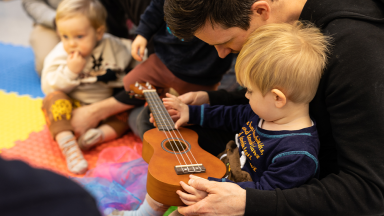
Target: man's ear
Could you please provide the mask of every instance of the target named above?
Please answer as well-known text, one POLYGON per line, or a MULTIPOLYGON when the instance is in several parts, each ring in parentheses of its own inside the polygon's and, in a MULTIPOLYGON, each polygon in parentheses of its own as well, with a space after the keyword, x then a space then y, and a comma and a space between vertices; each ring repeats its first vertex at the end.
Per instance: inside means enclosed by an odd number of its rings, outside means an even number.
POLYGON ((97 40, 100 41, 101 40, 105 32, 105 26, 103 25, 101 26, 97 29, 96 28, 96 32, 97 40))
POLYGON ((271 10, 269 3, 266 1, 262 1, 256 1, 251 7, 251 11, 253 12, 252 16, 261 18, 262 21, 266 21, 269 19, 271 10))
POLYGON ((271 91, 272 95, 273 93, 274 101, 276 108, 281 108, 285 106, 287 102, 287 99, 284 93, 281 91, 277 89, 272 89, 271 91))

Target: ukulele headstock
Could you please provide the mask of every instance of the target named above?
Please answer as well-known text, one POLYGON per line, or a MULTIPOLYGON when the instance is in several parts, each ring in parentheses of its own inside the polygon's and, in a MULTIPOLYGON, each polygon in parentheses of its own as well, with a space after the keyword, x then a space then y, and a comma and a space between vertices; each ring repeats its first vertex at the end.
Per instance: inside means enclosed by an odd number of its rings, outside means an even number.
POLYGON ((140 99, 145 99, 143 92, 145 90, 156 90, 156 88, 149 83, 150 82, 142 83, 136 82, 135 84, 131 84, 130 87, 130 91, 127 93, 132 97, 134 97, 140 99))

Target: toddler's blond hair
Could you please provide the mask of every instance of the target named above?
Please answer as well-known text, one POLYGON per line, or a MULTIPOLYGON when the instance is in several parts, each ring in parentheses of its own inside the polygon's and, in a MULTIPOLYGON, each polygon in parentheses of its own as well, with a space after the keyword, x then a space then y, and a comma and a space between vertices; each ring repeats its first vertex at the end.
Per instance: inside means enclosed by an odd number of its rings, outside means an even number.
POLYGON ((275 88, 281 90, 287 97, 291 101, 297 103, 309 103, 315 95, 322 73, 327 61, 327 54, 329 50, 330 38, 322 34, 319 29, 308 23, 304 23, 297 21, 293 24, 282 23, 280 24, 270 24, 262 26, 255 30, 244 45, 237 59, 235 68, 237 80, 241 85, 248 88, 257 87, 264 95, 269 91, 275 88))
POLYGON ((79 14, 79 13, 85 15, 89 20, 93 28, 97 29, 102 26, 105 26, 106 22, 107 13, 103 5, 97 0, 63 0, 59 5, 56 12, 56 22, 61 19, 63 19, 70 18, 79 14))

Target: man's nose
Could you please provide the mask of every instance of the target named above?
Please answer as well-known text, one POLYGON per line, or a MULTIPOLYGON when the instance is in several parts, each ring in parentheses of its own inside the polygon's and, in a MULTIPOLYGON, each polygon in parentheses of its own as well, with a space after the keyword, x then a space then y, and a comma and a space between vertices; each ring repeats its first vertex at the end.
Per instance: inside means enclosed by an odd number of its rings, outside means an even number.
POLYGON ((233 51, 229 48, 226 48, 219 45, 216 45, 215 47, 218 53, 218 55, 220 58, 224 58, 233 51))

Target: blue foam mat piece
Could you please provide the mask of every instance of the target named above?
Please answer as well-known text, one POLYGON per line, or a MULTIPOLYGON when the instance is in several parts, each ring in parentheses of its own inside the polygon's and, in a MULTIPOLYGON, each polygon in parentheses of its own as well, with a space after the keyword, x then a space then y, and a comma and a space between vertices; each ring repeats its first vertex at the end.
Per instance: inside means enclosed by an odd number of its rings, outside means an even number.
POLYGON ((6 92, 15 92, 19 95, 29 95, 34 98, 43 98, 44 96, 40 86, 40 78, 35 71, 34 58, 33 50, 29 47, 16 46, 8 44, 0 43, 0 89, 6 92))

